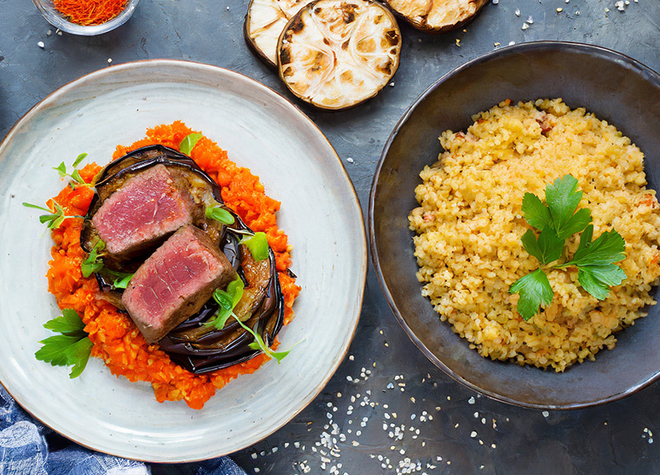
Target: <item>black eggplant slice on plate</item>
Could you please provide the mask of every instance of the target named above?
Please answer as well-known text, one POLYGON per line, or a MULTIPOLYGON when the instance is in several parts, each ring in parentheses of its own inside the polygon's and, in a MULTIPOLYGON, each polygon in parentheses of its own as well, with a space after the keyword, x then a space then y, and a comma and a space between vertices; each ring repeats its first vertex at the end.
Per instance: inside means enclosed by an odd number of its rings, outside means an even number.
POLYGON ((279 74, 291 92, 301 99, 319 108, 333 110, 346 109, 374 97, 393 77, 398 67, 401 47, 401 34, 396 20, 391 12, 383 5, 367 0, 318 0, 304 6, 288 23, 280 38, 278 46, 279 74))
POLYGON ((490 0, 386 0, 390 7, 416 29, 430 33, 440 33, 453 30, 462 26, 473 19, 481 9, 490 0))
POLYGON ((273 69, 277 69, 277 48, 279 38, 287 23, 301 8, 311 0, 251 0, 249 5, 244 24, 244 36, 248 45, 258 56, 265 63, 273 69))
MULTIPOLYGON (((284 305, 272 249, 268 248, 268 257, 257 262, 242 240, 255 234, 222 200, 220 187, 189 157, 175 150, 156 144, 136 150, 112 162, 101 171, 96 180, 96 192, 81 231, 81 245, 87 253, 98 253, 104 266, 94 272, 100 288, 100 296, 126 312, 126 298, 140 270, 151 265, 154 258, 184 231, 204 246, 211 247, 211 253, 221 253, 232 278, 240 277, 244 287, 241 298, 232 310, 238 319, 262 337, 267 347, 272 344, 283 323, 284 305), (139 217, 143 214, 153 216, 163 208, 172 211, 166 219, 140 227, 139 217), (221 208, 231 219, 217 220, 207 216, 207 208, 221 208), (118 277, 138 271, 125 291, 118 283, 118 277), (127 236, 121 232, 125 226, 136 226, 136 215, 139 229, 133 229, 127 236), (142 211, 143 203, 156 199, 158 206, 144 205, 147 211, 142 211), (105 221, 111 221, 111 231, 105 228, 105 221), (121 212, 128 207, 132 213, 121 212)), ((193 316, 182 308, 175 327, 157 338, 158 344, 176 363, 197 374, 209 372, 248 360, 261 352, 250 347, 255 338, 231 317, 221 330, 208 323, 220 312, 220 306, 214 298, 196 301, 194 295, 185 297, 196 306, 193 316)), ((167 268, 161 277, 166 281, 169 273, 167 268)), ((127 312, 138 323, 138 316, 127 312)))

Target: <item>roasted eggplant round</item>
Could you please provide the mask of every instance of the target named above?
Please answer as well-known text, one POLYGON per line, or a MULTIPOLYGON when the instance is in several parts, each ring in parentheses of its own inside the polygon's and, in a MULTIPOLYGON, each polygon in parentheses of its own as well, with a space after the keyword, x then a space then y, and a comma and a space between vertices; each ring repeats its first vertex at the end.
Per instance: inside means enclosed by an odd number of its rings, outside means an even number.
POLYGON ((318 0, 306 5, 289 21, 280 38, 278 46, 278 64, 280 76, 292 93, 301 99, 321 109, 337 110, 349 108, 375 96, 391 79, 398 68, 401 45, 401 34, 396 20, 390 11, 382 5, 368 0, 318 0))
POLYGON ((462 26, 473 19, 479 11, 490 0, 385 0, 392 9, 416 29, 430 33, 440 33, 453 30, 462 26))
POLYGON ((258 56, 265 63, 273 69, 277 69, 277 49, 279 37, 290 19, 311 0, 251 0, 246 16, 244 26, 244 36, 248 45, 258 56))
POLYGON ((173 361, 196 374, 209 372, 248 360, 262 351, 254 348, 254 337, 235 319, 231 318, 219 329, 211 323, 221 309, 220 303, 211 296, 218 285, 220 290, 227 289, 227 281, 240 279, 242 292, 232 312, 243 324, 259 334, 268 347, 272 344, 283 323, 284 307, 273 251, 268 247, 267 257, 257 260, 242 241, 255 234, 222 200, 220 187, 189 157, 175 150, 159 145, 137 149, 107 165, 96 178, 96 192, 81 231, 81 245, 90 257, 98 256, 95 275, 100 287, 99 297, 108 300, 132 318, 148 342, 157 342, 173 361), (195 287, 195 281, 208 271, 209 260, 216 274, 195 287), (229 219, 218 220, 206 213, 209 208, 220 209, 229 219), (172 293, 176 302, 172 305, 167 303, 166 293, 172 293), (118 283, 124 275, 130 277, 127 287, 118 283), (152 320, 161 317, 165 320, 152 325, 152 320), (182 248, 185 255, 170 253, 182 248))

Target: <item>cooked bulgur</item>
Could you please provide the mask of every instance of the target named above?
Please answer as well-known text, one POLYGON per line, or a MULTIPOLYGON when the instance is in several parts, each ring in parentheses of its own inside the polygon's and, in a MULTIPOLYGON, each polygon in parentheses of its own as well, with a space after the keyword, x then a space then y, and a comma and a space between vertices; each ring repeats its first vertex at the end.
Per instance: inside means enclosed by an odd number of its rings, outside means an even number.
MULTIPOLYGON (((562 371, 574 363, 592 359, 601 348, 613 349, 616 342, 615 333, 645 315, 644 306, 656 304, 649 292, 660 276, 658 241, 660 234, 660 211, 655 191, 648 189, 643 166, 644 154, 613 126, 580 108, 572 110, 559 99, 513 104, 509 101, 473 116, 474 124, 465 132, 446 131, 439 137, 444 151, 436 164, 424 168, 420 175, 424 182, 414 190, 420 206, 409 214, 410 228, 417 233, 414 240, 423 295, 429 297, 441 320, 449 322, 455 331, 483 356, 562 371), (576 268, 546 270, 554 292, 553 302, 530 320, 524 321, 516 309, 519 296, 508 294, 511 284, 540 265, 523 247, 521 237, 530 227, 522 216, 521 206, 524 194, 529 191, 543 199, 546 185, 567 174, 576 177, 583 195, 580 205, 592 210, 595 240, 604 231, 616 229, 626 241, 626 258, 618 264, 629 277, 602 302, 589 294, 578 284, 576 268)), ((577 234, 565 241, 568 255, 573 255, 580 241, 577 234)))

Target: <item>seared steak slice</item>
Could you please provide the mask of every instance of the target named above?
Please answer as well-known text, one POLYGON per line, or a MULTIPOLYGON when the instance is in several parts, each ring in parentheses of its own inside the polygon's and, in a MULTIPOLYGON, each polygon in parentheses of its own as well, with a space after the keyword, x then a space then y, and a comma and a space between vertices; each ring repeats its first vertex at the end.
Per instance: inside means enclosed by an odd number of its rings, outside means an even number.
POLYGON ((216 288, 224 288, 235 277, 235 271, 225 255, 195 226, 185 226, 177 231, 140 266, 122 297, 122 303, 148 343, 154 343, 164 337, 168 332, 191 316, 198 312, 211 297, 216 288))
POLYGON ((128 180, 122 187, 107 198, 94 216, 92 222, 100 237, 106 243, 106 250, 109 254, 120 257, 127 257, 157 244, 182 226, 192 223, 196 209, 190 193, 164 165, 156 165, 128 180))

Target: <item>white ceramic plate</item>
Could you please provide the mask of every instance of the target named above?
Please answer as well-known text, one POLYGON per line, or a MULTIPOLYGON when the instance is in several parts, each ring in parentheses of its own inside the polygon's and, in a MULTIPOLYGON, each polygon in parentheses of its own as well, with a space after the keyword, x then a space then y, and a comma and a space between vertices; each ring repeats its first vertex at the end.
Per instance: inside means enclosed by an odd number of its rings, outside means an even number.
POLYGON ((23 407, 49 427, 84 446, 123 457, 154 462, 181 462, 205 459, 231 453, 253 444, 286 424, 320 392, 345 356, 357 325, 366 275, 366 242, 362 216, 354 189, 336 153, 315 125, 295 107, 263 85, 236 73, 207 65, 180 61, 159 60, 124 64, 95 72, 59 89, 33 108, 13 128, 0 146, 0 276, 0 381, 23 407), (179 119, 217 142, 237 164, 248 167, 260 177, 268 195, 282 202, 278 223, 293 244, 293 268, 303 289, 294 307, 296 319, 279 333, 283 349, 305 339, 280 365, 272 360, 254 374, 241 376, 216 393, 199 412, 180 402, 157 403, 149 383, 132 383, 112 375, 100 360, 92 358, 81 378, 70 380, 67 368, 51 366, 34 358, 40 341, 51 334, 41 325, 60 313, 52 296, 47 293, 46 269, 52 244, 49 234, 37 220, 38 211, 22 207, 21 202, 44 203, 65 185, 51 168, 63 161, 69 165, 80 152, 89 152, 88 161, 107 164, 117 144, 129 144, 143 137, 147 128, 179 119))

